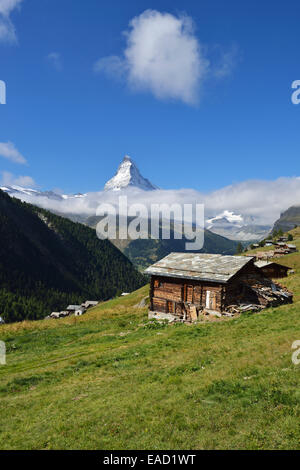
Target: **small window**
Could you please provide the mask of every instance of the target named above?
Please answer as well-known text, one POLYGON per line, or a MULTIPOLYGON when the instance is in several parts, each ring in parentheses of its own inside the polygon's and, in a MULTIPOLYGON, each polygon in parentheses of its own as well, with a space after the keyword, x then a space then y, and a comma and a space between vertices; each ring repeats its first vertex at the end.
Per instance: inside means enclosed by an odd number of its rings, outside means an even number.
POLYGON ((162 286, 162 282, 157 279, 155 279, 154 282, 154 287, 157 288, 161 287, 162 286))

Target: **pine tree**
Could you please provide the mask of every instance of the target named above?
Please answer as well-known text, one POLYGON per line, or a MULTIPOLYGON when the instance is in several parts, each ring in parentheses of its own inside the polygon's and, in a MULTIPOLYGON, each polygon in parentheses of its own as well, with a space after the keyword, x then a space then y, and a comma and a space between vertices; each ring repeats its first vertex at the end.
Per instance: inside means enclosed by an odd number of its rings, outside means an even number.
POLYGON ((242 244, 243 243, 239 242, 236 249, 236 253, 239 254, 243 253, 244 249, 242 244))

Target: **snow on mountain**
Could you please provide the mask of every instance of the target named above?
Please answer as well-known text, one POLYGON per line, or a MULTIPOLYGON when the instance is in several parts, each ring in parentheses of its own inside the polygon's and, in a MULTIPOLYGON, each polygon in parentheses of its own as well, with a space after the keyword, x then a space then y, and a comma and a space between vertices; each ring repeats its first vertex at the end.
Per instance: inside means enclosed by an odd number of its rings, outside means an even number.
POLYGON ((33 203, 35 198, 42 198, 40 197, 46 198, 50 200, 54 200, 59 201, 80 197, 86 196, 82 194, 68 195, 62 195, 57 193, 53 191, 41 191, 33 189, 21 187, 22 186, 11 185, 13 186, 4 186, 0 187, 0 191, 1 190, 9 194, 10 196, 25 200, 33 203), (29 201, 28 197, 30 197, 30 201, 29 201))
POLYGON ((230 239, 243 241, 260 240, 266 237, 269 233, 272 227, 268 225, 261 225, 257 223, 254 217, 249 216, 245 216, 226 210, 220 214, 206 220, 207 228, 212 232, 230 239))
MULTIPOLYGON (((14 185, 8 186, 3 185, 0 189, 11 196, 41 207, 63 213, 69 213, 81 211, 83 216, 86 208, 88 215, 93 207, 97 208, 97 199, 99 199, 99 204, 102 198, 101 193, 91 193, 83 194, 79 193, 70 195, 66 194, 61 194, 54 191, 43 191, 14 185), (79 202, 81 200, 86 202, 86 204, 76 204, 75 200, 79 202), (77 208, 75 211, 75 205, 77 208)), ((142 176, 133 160, 129 156, 125 156, 118 168, 116 175, 106 183, 104 189, 107 195, 109 190, 116 191, 128 188, 137 188, 144 191, 149 191, 157 189, 150 181, 142 176)))
MULTIPOLYGON (((4 186, 0 187, 5 192, 24 201, 53 211, 70 217, 77 214, 81 217, 80 221, 94 213, 102 200, 109 202, 114 200, 117 196, 116 192, 122 190, 128 189, 128 195, 132 190, 139 189, 141 194, 141 199, 145 198, 142 191, 152 191, 158 189, 147 179, 142 176, 133 160, 129 156, 125 156, 118 169, 114 177, 105 184, 104 191, 94 193, 66 195, 57 193, 54 191, 40 191, 36 189, 25 188, 20 186, 4 186)), ((252 216, 235 213, 227 209, 220 213, 216 213, 210 212, 209 217, 206 221, 206 228, 212 232, 232 240, 249 241, 264 239, 270 232, 272 226, 266 225, 262 225, 260 220, 252 216)), ((156 195, 155 191, 152 196, 156 195)))
POLYGON ((240 226, 243 224, 244 220, 242 216, 240 215, 234 214, 234 213, 227 210, 226 210, 222 213, 212 218, 207 220, 208 225, 209 224, 213 224, 213 223, 218 221, 222 222, 227 222, 233 224, 241 224, 240 226))
POLYGON ((133 160, 128 156, 126 155, 121 163, 118 168, 117 172, 113 178, 112 178, 105 184, 104 188, 107 192, 107 190, 119 191, 128 187, 135 187, 144 190, 154 190, 158 188, 153 185, 150 181, 142 176, 133 160))

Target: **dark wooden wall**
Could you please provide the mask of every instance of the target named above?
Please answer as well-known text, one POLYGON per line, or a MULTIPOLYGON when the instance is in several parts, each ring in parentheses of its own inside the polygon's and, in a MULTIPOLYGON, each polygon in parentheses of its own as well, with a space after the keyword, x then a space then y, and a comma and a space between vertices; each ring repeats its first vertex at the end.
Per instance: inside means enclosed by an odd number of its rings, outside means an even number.
POLYGON ((267 266, 260 268, 260 269, 264 276, 271 278, 279 278, 286 277, 288 272, 288 268, 274 265, 275 266, 269 265, 271 266, 267 266))
POLYGON ((195 306, 197 314, 206 307, 207 291, 210 291, 210 309, 220 311, 222 311, 225 298, 225 287, 221 284, 209 282, 204 282, 187 279, 173 278, 156 276, 152 276, 150 288, 150 310, 160 312, 171 313, 181 318, 185 317, 187 320, 191 319, 191 307, 195 306))

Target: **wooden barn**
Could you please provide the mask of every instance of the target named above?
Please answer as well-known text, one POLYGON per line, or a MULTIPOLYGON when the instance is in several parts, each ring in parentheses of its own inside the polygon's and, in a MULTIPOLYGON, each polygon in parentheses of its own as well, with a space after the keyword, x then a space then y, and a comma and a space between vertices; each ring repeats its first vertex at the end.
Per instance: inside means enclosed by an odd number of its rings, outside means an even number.
POLYGON ((288 271, 292 269, 292 268, 280 264, 275 262, 269 261, 257 261, 256 263, 255 261, 255 266, 261 271, 264 276, 275 279, 276 278, 282 278, 287 276, 288 275, 288 271))
POLYGON ((151 276, 150 287, 150 305, 149 318, 156 318, 176 319, 184 321, 195 321, 201 313, 224 313, 229 306, 235 305, 250 304, 268 306, 291 301, 291 294, 282 291, 278 288, 270 280, 263 277, 261 272, 254 264, 255 258, 239 256, 225 256, 217 254, 182 253, 172 253, 145 270, 145 273, 151 276))

